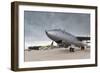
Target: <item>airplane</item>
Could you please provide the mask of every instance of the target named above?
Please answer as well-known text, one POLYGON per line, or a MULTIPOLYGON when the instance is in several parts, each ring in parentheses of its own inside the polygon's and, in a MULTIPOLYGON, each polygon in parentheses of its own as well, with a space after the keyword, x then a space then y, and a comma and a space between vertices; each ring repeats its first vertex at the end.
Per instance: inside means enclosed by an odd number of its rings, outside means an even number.
POLYGON ((84 40, 90 40, 90 37, 84 37, 86 38, 82 37, 76 37, 73 35, 63 30, 59 29, 54 29, 50 30, 45 30, 46 35, 52 40, 56 42, 57 43, 59 47, 65 47, 66 48, 70 46, 70 49, 69 47, 70 51, 70 52, 74 52, 74 48, 72 47, 71 46, 73 45, 81 48, 81 50, 85 50, 86 49, 84 48, 89 46, 87 44, 82 42, 82 38, 84 40))

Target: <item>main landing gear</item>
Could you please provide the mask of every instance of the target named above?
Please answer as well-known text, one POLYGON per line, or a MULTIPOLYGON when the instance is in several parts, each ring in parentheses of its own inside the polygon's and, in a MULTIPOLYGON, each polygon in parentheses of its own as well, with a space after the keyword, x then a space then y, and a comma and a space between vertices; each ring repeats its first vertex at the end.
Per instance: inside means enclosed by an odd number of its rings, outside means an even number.
POLYGON ((81 50, 85 50, 85 47, 81 47, 81 50))
POLYGON ((71 52, 75 52, 75 48, 70 47, 69 50, 71 52))

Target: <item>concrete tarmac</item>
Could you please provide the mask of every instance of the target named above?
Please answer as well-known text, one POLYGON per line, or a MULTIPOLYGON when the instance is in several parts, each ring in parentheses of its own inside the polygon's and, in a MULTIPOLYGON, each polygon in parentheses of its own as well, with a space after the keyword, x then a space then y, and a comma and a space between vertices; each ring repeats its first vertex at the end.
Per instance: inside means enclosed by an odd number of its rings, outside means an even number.
POLYGON ((88 48, 84 50, 76 49, 75 48, 75 52, 69 52, 69 49, 67 48, 54 48, 54 49, 40 50, 32 50, 28 51, 30 50, 25 50, 25 54, 24 52, 25 56, 24 60, 27 62, 32 61, 44 61, 57 60, 65 60, 78 59, 89 59, 90 57, 90 49, 88 48))

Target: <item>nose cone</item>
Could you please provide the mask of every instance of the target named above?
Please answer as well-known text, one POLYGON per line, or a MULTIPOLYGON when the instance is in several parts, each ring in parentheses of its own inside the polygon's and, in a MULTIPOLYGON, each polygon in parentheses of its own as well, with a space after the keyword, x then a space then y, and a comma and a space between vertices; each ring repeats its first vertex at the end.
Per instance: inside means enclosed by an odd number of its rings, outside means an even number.
POLYGON ((56 37, 55 33, 56 34, 54 31, 50 30, 46 31, 48 30, 45 31, 47 36, 52 39, 56 37))
POLYGON ((47 32, 47 30, 45 31, 48 37, 52 36, 53 34, 53 32, 48 30, 47 32))
POLYGON ((55 31, 51 30, 46 31, 48 30, 45 31, 47 36, 51 39, 55 41, 59 40, 58 36, 57 36, 55 31))
POLYGON ((46 35, 48 35, 48 31, 46 29, 45 31, 46 35))

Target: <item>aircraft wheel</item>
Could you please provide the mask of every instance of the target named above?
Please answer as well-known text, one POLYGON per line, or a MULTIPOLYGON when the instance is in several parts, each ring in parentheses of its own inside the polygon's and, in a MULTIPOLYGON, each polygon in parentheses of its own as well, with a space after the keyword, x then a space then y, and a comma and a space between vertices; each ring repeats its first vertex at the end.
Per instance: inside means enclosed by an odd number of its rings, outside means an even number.
POLYGON ((81 50, 85 50, 85 47, 81 47, 81 50))
POLYGON ((74 52, 75 51, 74 48, 71 47, 70 50, 70 52, 74 52))

